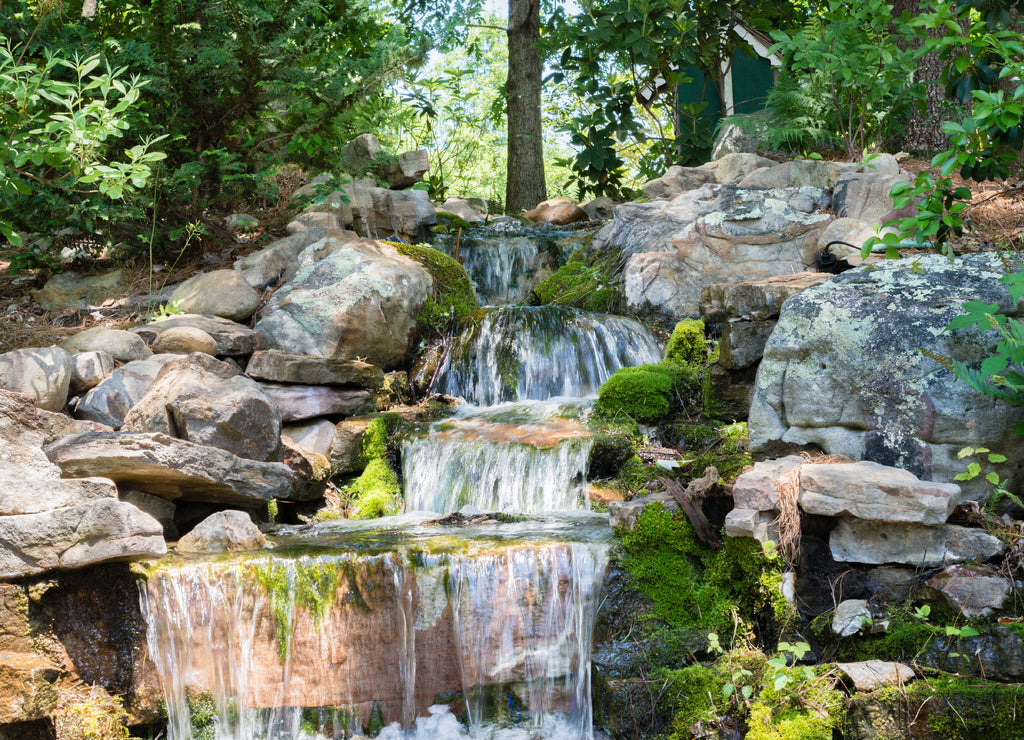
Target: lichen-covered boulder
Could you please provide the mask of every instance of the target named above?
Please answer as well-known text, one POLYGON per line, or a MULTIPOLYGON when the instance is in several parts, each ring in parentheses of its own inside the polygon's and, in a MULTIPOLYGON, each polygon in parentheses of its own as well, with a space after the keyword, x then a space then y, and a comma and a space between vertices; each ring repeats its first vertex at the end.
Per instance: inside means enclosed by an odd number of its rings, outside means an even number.
POLYGON ((234 265, 234 269, 240 272, 246 281, 255 288, 261 288, 276 281, 304 248, 326 236, 328 230, 318 227, 312 227, 275 241, 269 245, 238 260, 234 265))
POLYGON ((402 256, 394 247, 369 240, 347 242, 324 258, 300 270, 291 281, 277 291, 262 312, 256 330, 266 336, 270 347, 288 352, 335 359, 361 359, 385 369, 391 369, 407 363, 416 331, 418 313, 432 293, 433 279, 428 271, 412 259, 402 256))
POLYGON ((242 375, 236 367, 200 352, 185 356, 179 356, 164 365, 145 394, 126 415, 122 429, 129 432, 157 432, 181 439, 226 450, 241 457, 261 461, 266 460, 278 449, 281 426, 281 412, 255 381, 242 375))
MULTIPOLYGON (((1012 489, 1019 484, 1024 452, 1012 430, 1015 423, 1024 419, 1024 410, 976 393, 925 352, 975 365, 992 353, 999 336, 993 331, 981 332, 973 328, 944 332, 950 320, 962 312, 963 303, 974 298, 998 305, 1000 311, 1021 315, 998 278, 1005 272, 997 254, 975 254, 951 262, 938 254, 909 258, 847 271, 788 300, 764 351, 749 416, 751 449, 760 450, 773 441, 820 445, 826 451, 904 468, 922 479, 950 482, 967 464, 956 457, 961 448, 982 446, 1007 455, 1008 462, 995 468, 1012 489)), ((976 480, 963 482, 965 497, 978 498, 986 492, 985 484, 976 480)))

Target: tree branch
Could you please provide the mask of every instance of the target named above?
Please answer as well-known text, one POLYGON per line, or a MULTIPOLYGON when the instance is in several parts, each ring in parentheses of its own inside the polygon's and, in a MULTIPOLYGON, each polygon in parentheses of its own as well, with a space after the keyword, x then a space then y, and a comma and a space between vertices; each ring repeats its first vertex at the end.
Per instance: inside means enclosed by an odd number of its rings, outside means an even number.
POLYGON ((472 28, 479 28, 496 30, 501 31, 507 33, 509 28, 500 26, 487 24, 467 24, 467 27, 472 28))

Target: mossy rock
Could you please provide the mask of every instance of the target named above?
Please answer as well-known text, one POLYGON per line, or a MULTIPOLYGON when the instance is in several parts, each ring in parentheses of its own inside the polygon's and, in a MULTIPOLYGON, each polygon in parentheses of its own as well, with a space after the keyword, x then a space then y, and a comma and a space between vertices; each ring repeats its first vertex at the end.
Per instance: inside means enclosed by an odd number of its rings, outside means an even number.
POLYGON ((687 365, 697 370, 703 370, 708 359, 708 351, 705 339, 705 326, 702 319, 685 319, 677 323, 666 346, 664 357, 666 361, 687 365))
POLYGON ((419 323, 422 331, 438 331, 444 327, 453 316, 457 318, 471 314, 480 308, 469 277, 464 267, 458 261, 438 250, 426 245, 396 244, 395 248, 402 254, 415 260, 431 273, 434 282, 433 296, 427 300, 420 312, 419 323))
POLYGON ((598 253, 584 248, 573 253, 564 265, 534 288, 530 302, 534 305, 560 305, 573 306, 583 310, 608 313, 614 313, 619 307, 620 286, 621 282, 618 266, 621 251, 614 249, 598 253))
POLYGON ((667 417, 676 408, 676 397, 693 398, 698 388, 698 378, 691 367, 670 362, 656 363, 619 369, 600 387, 597 404, 597 412, 602 416, 610 418, 625 416, 640 422, 655 423, 667 417))
POLYGON ((379 459, 386 459, 394 454, 397 448, 396 432, 401 428, 403 421, 401 415, 395 412, 385 412, 371 420, 367 426, 361 441, 363 459, 366 463, 379 459))
POLYGON ((367 466, 359 477, 349 486, 348 491, 354 498, 350 507, 350 516, 354 519, 369 519, 396 515, 401 512, 402 502, 402 492, 397 476, 385 459, 373 459, 367 466))

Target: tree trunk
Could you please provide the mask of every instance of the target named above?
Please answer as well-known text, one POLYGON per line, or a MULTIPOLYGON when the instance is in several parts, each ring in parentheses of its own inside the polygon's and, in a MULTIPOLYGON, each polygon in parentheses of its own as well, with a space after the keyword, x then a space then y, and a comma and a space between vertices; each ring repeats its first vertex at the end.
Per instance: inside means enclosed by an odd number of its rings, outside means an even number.
MULTIPOLYGON (((926 83, 924 112, 912 114, 896 144, 899 148, 911 151, 934 152, 946 149, 949 145, 948 137, 941 131, 941 125, 944 121, 957 118, 957 114, 951 114, 947 102, 943 85, 940 80, 946 63, 934 51, 918 60, 914 78, 914 82, 922 82, 926 83)), ((920 13, 920 0, 893 0, 893 17, 898 18, 907 10, 912 17, 920 13)), ((942 34, 942 30, 929 31, 929 35, 934 37, 942 34)))
POLYGON ((539 0, 508 0, 508 51, 507 106, 508 158, 505 211, 513 214, 532 208, 547 197, 544 173, 541 112, 541 85, 542 63, 537 47, 540 37, 540 23, 539 0))

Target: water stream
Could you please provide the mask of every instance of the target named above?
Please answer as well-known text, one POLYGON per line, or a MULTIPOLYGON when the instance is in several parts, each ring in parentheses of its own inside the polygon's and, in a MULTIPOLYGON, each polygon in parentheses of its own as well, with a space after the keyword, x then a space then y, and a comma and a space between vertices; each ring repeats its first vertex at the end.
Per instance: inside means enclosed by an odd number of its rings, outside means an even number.
MULTIPOLYGON (((641 324, 622 317, 588 314, 571 308, 506 306, 487 309, 462 325, 434 389, 468 401, 453 418, 425 426, 404 441, 402 453, 406 514, 393 518, 278 528, 269 538, 265 552, 216 558, 169 556, 150 577, 142 595, 150 653, 163 681, 168 711, 168 740, 193 740, 193 707, 206 696, 216 709, 215 740, 341 740, 374 729, 384 740, 592 740, 590 681, 591 637, 611 535, 606 516, 588 512, 586 474, 592 439, 585 422, 598 388, 617 368, 660 360, 659 345, 641 324), (460 510, 513 514, 462 527, 437 525, 439 515, 460 510)), ((494 247, 492 264, 475 266, 477 284, 505 280, 509 249, 494 247)))

